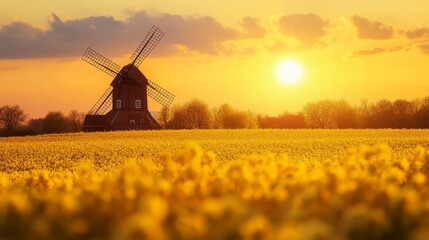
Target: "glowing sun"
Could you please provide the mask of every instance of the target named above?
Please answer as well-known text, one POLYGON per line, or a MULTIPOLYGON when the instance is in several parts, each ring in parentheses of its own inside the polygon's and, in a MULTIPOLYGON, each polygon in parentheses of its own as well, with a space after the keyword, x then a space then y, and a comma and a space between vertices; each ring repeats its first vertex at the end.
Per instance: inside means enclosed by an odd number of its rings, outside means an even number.
POLYGON ((287 85, 298 85, 302 80, 304 73, 304 71, 302 65, 296 61, 292 60, 285 60, 278 64, 276 70, 276 75, 279 81, 284 84, 287 85))

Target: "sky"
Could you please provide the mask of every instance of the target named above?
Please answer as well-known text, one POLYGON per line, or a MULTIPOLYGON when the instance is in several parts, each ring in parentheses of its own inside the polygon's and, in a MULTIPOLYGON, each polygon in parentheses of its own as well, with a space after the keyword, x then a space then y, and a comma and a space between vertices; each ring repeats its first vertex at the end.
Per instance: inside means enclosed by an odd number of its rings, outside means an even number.
MULTIPOLYGON (((429 95, 429 2, 418 0, 396 1, 381 0, 377 1, 311 0, 296 1, 284 0, 259 1, 253 0, 209 0, 203 1, 191 0, 173 1, 169 0, 129 1, 42 0, 38 1, 18 0, 10 1, 0 0, 0 107, 7 104, 20 105, 31 118, 43 117, 50 111, 61 111, 66 113, 72 110, 87 112, 110 85, 111 77, 80 59, 88 46, 122 66, 130 63, 130 57, 153 24, 165 32, 164 37, 145 61, 141 64, 140 69, 148 78, 177 96, 173 104, 180 104, 195 98, 203 100, 213 107, 226 103, 238 109, 276 116, 286 111, 299 112, 306 103, 323 99, 345 99, 355 106, 363 100, 369 101, 424 98, 429 95), (301 64, 305 75, 300 83, 293 86, 281 84, 275 75, 276 65, 285 60, 293 60, 301 64)), ((150 111, 159 111, 160 104, 149 102, 150 111)))

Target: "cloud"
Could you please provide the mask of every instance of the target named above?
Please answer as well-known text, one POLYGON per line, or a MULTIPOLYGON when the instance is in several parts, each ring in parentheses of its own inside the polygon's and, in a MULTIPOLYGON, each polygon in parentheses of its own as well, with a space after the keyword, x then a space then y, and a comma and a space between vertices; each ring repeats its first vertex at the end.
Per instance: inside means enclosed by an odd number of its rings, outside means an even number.
POLYGON ((419 51, 424 54, 427 55, 429 55, 429 44, 422 44, 418 46, 419 51))
POLYGON ((167 33, 162 41, 164 45, 180 45, 184 46, 190 50, 210 54, 218 54, 221 50, 221 43, 228 40, 233 40, 240 39, 242 36, 238 30, 225 26, 211 17, 185 17, 178 15, 168 14, 164 14, 154 17, 149 16, 144 12, 140 12, 129 18, 129 25, 132 26, 131 29, 140 29, 143 22, 144 23, 150 23, 158 26, 167 33))
POLYGON ((352 16, 350 19, 352 23, 353 23, 357 30, 359 38, 365 39, 382 40, 389 39, 393 38, 394 31, 392 26, 388 26, 379 21, 375 20, 370 20, 363 17, 357 16, 352 16))
POLYGON ((265 28, 261 26, 256 18, 253 18, 249 16, 247 16, 241 19, 241 26, 243 30, 244 34, 244 36, 251 38, 261 38, 265 37, 267 32, 265 28))
POLYGON ((256 53, 256 49, 253 47, 247 47, 243 49, 240 53, 241 55, 250 56, 254 55, 256 53))
POLYGON ((404 49, 404 47, 400 47, 386 48, 377 47, 372 49, 367 49, 354 52, 351 57, 357 57, 361 56, 374 55, 386 53, 396 52, 404 49))
POLYGON ((282 41, 275 41, 274 43, 267 45, 264 46, 269 50, 269 51, 273 53, 277 53, 289 51, 292 49, 289 45, 282 41))
POLYGON ((9 71, 21 69, 20 68, 19 66, 10 66, 8 67, 0 67, 0 72, 9 71))
POLYGON ((15 22, 0 28, 0 42, 3 42, 0 46, 0 58, 4 59, 11 58, 53 57, 64 57, 80 55, 89 43, 97 44, 103 48, 107 45, 105 39, 108 39, 116 44, 121 39, 118 36, 122 35, 123 23, 116 21, 111 17, 92 17, 80 20, 76 20, 64 22, 60 20, 58 16, 52 13, 52 19, 50 22, 50 28, 46 30, 34 27, 27 23, 21 22, 15 22))
POLYGON ((126 21, 120 21, 108 16, 90 17, 63 21, 57 15, 52 14, 48 29, 42 29, 23 22, 14 22, 0 27, 0 59, 27 58, 68 57, 81 56, 85 49, 90 46, 104 54, 118 56, 132 53, 150 28, 154 24, 161 28, 166 34, 153 54, 158 56, 177 54, 180 50, 184 50, 210 54, 219 54, 222 49, 221 45, 224 41, 244 38, 239 30, 225 26, 211 17, 187 17, 170 14, 161 14, 157 16, 150 16, 144 11, 133 14, 126 21))
POLYGON ((411 39, 424 38, 428 38, 429 36, 429 28, 427 27, 420 27, 412 30, 404 31, 403 30, 403 34, 408 38, 411 39))
POLYGON ((295 38, 305 45, 314 45, 321 37, 325 36, 326 32, 325 28, 328 26, 329 22, 324 20, 319 16, 315 14, 311 13, 309 14, 301 14, 285 15, 280 17, 277 22, 277 25, 281 33, 282 33, 286 36, 295 38))

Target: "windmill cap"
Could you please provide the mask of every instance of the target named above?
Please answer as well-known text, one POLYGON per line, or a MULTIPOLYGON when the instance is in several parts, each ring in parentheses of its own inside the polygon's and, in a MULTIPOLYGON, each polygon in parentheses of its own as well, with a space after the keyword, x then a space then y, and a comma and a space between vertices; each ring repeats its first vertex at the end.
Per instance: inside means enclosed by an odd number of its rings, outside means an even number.
POLYGON ((110 85, 114 86, 118 85, 121 81, 129 81, 138 84, 143 85, 147 85, 148 81, 144 74, 135 66, 131 64, 126 64, 120 71, 113 80, 110 85))

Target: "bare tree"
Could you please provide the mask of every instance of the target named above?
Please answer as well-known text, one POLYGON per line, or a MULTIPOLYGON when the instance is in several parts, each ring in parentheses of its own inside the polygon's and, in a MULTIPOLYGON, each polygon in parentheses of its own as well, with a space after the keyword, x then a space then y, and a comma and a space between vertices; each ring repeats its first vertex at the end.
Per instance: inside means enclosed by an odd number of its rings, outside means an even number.
POLYGON ((82 129, 83 122, 84 120, 85 114, 76 110, 71 110, 73 111, 70 111, 67 117, 68 123, 68 127, 71 132, 80 132, 82 129))
POLYGON ((382 99, 373 105, 372 110, 371 118, 372 126, 370 127, 377 128, 392 128, 394 124, 394 111, 392 102, 388 100, 384 99, 382 99))
POLYGON ((337 127, 335 123, 335 105, 333 100, 323 100, 319 101, 306 104, 303 109, 303 112, 305 116, 305 120, 308 127, 313 128, 333 128, 337 127))
POLYGON ((357 118, 358 116, 356 108, 352 107, 346 100, 340 99, 342 100, 334 101, 335 108, 334 109, 335 113, 334 114, 336 118, 336 127, 339 128, 356 128, 358 125, 358 120, 357 118))
POLYGON ((315 102, 309 103, 305 105, 303 111, 305 116, 305 120, 308 127, 313 128, 353 128, 357 127, 357 113, 356 109, 352 107, 347 101, 343 100, 322 100, 315 102))
POLYGON ((371 109, 372 107, 372 106, 367 99, 363 99, 357 109, 358 115, 357 113, 358 123, 358 127, 361 128, 370 128, 371 126, 370 121, 372 113, 371 109))
POLYGON ((417 128, 429 128, 429 96, 419 101, 419 103, 417 106, 416 112, 414 116, 414 121, 416 125, 417 128))
POLYGON ((158 115, 157 119, 162 127, 165 128, 167 128, 168 122, 169 122, 171 118, 171 114, 170 107, 164 106, 163 106, 160 111, 158 115))
POLYGON ((0 125, 5 131, 10 132, 11 132, 22 126, 22 125, 25 121, 27 118, 27 116, 19 105, 9 106, 11 105, 6 105, 0 108, 0 125))

